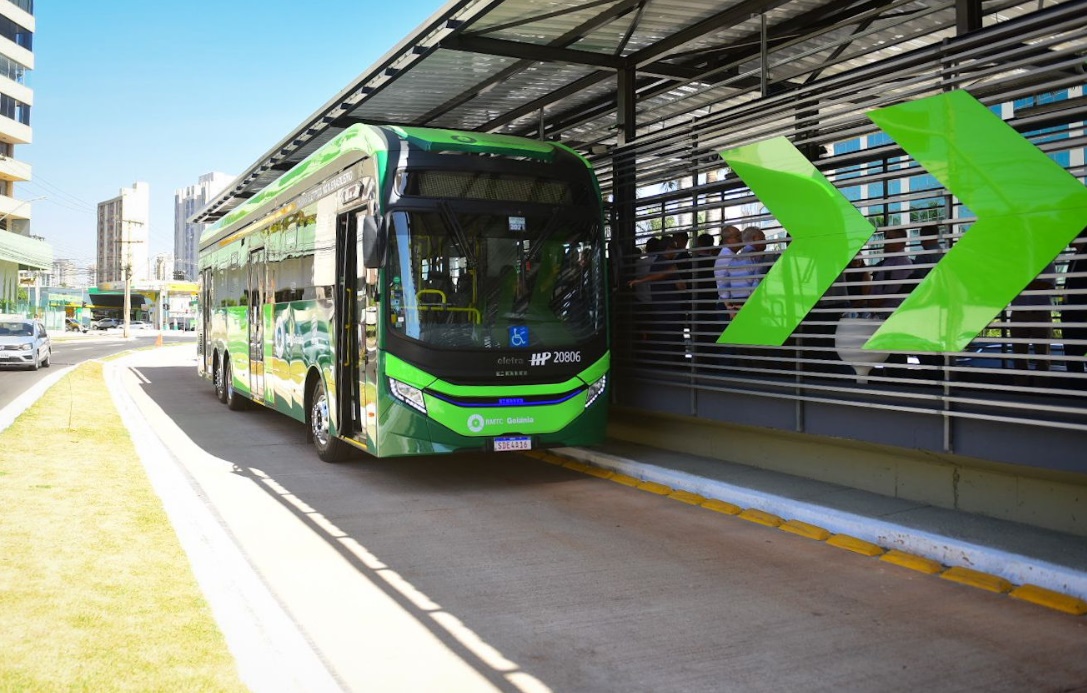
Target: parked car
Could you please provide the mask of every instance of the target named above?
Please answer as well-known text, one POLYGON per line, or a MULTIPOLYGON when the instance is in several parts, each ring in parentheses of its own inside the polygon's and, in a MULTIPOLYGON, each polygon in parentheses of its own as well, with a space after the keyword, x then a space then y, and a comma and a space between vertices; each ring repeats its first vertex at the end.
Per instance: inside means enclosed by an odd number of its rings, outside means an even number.
POLYGON ((104 330, 121 326, 121 322, 114 318, 104 318, 94 323, 94 328, 97 330, 104 330))
POLYGON ((41 322, 18 315, 0 315, 0 366, 24 366, 31 370, 50 366, 51 343, 45 327, 41 322))
POLYGON ((129 324, 130 329, 151 329, 151 325, 149 323, 142 321, 131 321, 129 324))
POLYGON ((65 327, 66 331, 78 332, 85 333, 87 332, 87 328, 79 322, 71 318, 65 318, 65 327))

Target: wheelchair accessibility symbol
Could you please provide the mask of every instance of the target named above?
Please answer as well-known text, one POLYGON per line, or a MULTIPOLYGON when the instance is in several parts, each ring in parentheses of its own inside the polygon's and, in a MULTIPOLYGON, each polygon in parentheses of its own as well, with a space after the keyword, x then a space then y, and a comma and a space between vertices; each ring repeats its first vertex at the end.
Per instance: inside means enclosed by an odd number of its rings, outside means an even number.
POLYGON ((513 326, 509 328, 509 347, 529 347, 529 336, 528 327, 524 326, 513 326))

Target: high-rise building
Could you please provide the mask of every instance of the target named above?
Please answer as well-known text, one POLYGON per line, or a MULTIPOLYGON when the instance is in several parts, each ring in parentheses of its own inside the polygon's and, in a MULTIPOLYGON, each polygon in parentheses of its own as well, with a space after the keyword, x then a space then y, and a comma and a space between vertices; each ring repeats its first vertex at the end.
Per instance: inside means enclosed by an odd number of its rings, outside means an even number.
POLYGON ((59 287, 74 287, 79 285, 79 279, 76 265, 71 259, 58 259, 53 262, 52 269, 52 276, 51 285, 59 287))
POLYGON ((30 236, 31 200, 16 199, 15 183, 31 179, 31 166, 15 157, 16 146, 32 143, 30 115, 34 92, 27 84, 27 75, 34 68, 33 41, 35 26, 32 0, 0 0, 0 311, 26 310, 27 306, 17 304, 20 272, 26 277, 28 273, 49 272, 52 264, 52 248, 45 241, 30 236))
POLYGON ((178 279, 195 280, 197 272, 197 261, 199 238, 206 225, 189 223, 188 219, 198 212, 233 180, 233 176, 218 172, 212 172, 200 176, 196 185, 175 190, 174 239, 174 253, 175 269, 178 279))
POLYGON ((145 182, 137 182, 130 188, 122 188, 118 196, 98 204, 97 235, 97 255, 98 283, 121 282, 126 279, 126 268, 130 268, 132 280, 145 280, 149 278, 148 255, 149 217, 149 185, 145 182))

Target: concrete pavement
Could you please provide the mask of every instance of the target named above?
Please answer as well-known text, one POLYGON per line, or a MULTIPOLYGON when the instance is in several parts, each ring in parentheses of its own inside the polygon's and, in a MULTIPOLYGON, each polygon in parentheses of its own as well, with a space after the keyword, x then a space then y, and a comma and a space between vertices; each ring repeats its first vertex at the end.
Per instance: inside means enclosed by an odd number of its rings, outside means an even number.
MULTIPOLYGON (((419 591, 330 520, 255 467, 244 470, 211 454, 191 440, 146 392, 142 368, 195 367, 190 347, 137 352, 107 367, 109 384, 150 476, 167 509, 238 662, 244 680, 255 690, 546 690, 545 686, 509 657, 419 591), (345 633, 343 624, 377 621, 382 631, 359 646, 358 633, 345 633), (405 604, 441 623, 449 642, 426 629, 405 604), (339 543, 339 551, 327 541, 314 541, 314 525, 339 543), (465 651, 487 667, 465 665, 465 651), (361 576, 357 564, 365 565, 371 575, 361 576), (426 672, 414 663, 432 662, 426 672)), ((927 552, 943 566, 970 566, 1021 584, 1031 582, 1076 595, 1083 585, 1084 540, 911 504, 759 470, 647 448, 612 443, 593 450, 562 450, 563 455, 590 463, 593 469, 613 472, 678 491, 727 502, 920 555, 927 552)), ((261 444, 312 456, 295 423, 273 416, 261 444)))
POLYGON ((593 449, 560 449, 558 453, 605 469, 708 498, 724 500, 743 509, 752 509, 774 515, 781 521, 794 520, 825 529, 830 534, 852 536, 883 548, 919 556, 947 567, 961 567, 997 576, 1015 585, 1034 585, 1087 601, 1087 538, 904 500, 743 465, 620 442, 610 442, 593 449))

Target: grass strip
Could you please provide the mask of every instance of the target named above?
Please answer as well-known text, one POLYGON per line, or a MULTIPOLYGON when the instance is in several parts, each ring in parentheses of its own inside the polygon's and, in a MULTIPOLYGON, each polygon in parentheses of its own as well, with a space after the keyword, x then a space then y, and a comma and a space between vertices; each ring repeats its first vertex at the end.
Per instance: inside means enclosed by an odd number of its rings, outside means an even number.
POLYGON ((88 362, 71 371, 0 435, 0 690, 138 690, 245 691, 233 659, 191 571, 188 560, 145 473, 104 382, 101 363, 88 362))

